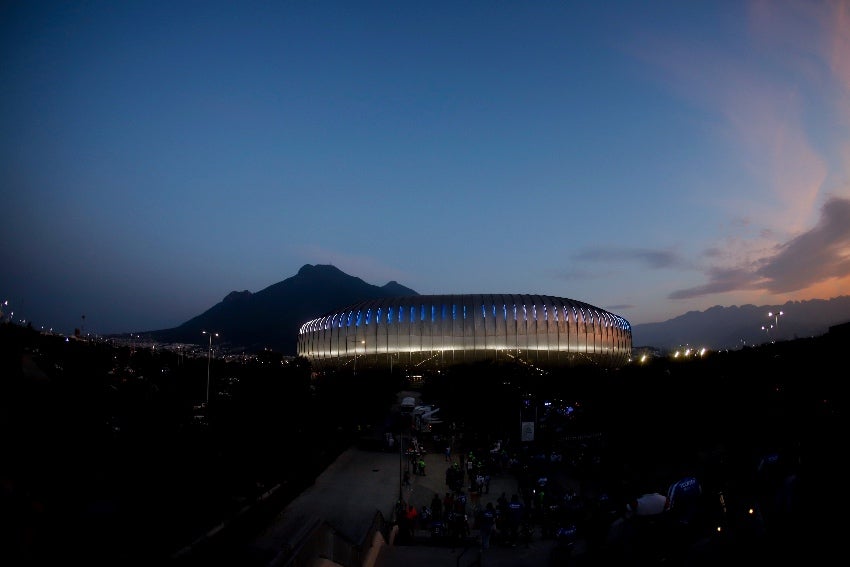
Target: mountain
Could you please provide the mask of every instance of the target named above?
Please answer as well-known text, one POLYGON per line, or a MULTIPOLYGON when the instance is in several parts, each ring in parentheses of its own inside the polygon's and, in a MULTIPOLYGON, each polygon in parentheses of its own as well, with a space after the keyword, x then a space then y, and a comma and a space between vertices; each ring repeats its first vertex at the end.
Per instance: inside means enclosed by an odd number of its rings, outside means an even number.
POLYGON ((632 332, 633 345, 651 347, 667 351, 686 345, 694 347, 706 347, 713 350, 732 349, 761 344, 767 342, 819 336, 827 333, 830 327, 850 321, 850 296, 841 296, 827 300, 789 301, 784 304, 760 306, 750 305, 724 307, 716 306, 702 312, 692 311, 680 316, 663 322, 633 325, 632 332), (768 313, 775 314, 771 318, 768 313))
POLYGON ((201 314, 175 328, 142 333, 159 342, 204 343, 205 339, 201 334, 203 330, 221 333, 221 343, 254 351, 269 349, 288 355, 296 355, 298 331, 303 323, 338 308, 364 300, 419 295, 413 290, 392 281, 383 286, 371 285, 356 277, 348 275, 332 265, 315 265, 305 264, 295 275, 255 293, 248 291, 232 291, 220 302, 201 314))
MULTIPOLYGON (((220 343, 255 351, 267 348, 288 355, 296 355, 298 330, 303 323, 329 312, 363 300, 420 295, 415 291, 392 280, 383 286, 371 285, 330 265, 314 265, 306 264, 293 276, 255 293, 248 291, 232 291, 220 302, 206 311, 175 328, 142 333, 157 341, 202 344, 205 340, 201 333, 205 330, 221 333, 220 343)), ((826 300, 791 301, 781 305, 761 306, 749 305, 725 307, 716 306, 702 312, 692 311, 664 322, 632 325, 633 347, 649 347, 667 351, 686 345, 709 348, 713 350, 732 349, 774 341, 825 335, 832 326, 850 321, 850 295, 826 300), (777 317, 768 317, 768 313, 784 313, 777 317)))

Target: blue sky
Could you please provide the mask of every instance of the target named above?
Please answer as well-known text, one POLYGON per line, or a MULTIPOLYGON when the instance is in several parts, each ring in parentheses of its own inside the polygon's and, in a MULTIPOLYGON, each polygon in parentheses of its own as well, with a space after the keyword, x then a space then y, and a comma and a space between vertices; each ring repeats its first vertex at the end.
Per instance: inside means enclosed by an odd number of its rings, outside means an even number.
POLYGON ((620 314, 636 326, 719 305, 769 304, 850 294, 850 1, 428 2, 398 1, 92 1, 84 2, 5 2, 0 10, 0 295, 16 318, 63 332, 121 333, 174 327, 201 313, 235 290, 258 291, 294 275, 303 264, 331 264, 376 286, 394 280, 421 293, 536 293, 580 300, 620 314))

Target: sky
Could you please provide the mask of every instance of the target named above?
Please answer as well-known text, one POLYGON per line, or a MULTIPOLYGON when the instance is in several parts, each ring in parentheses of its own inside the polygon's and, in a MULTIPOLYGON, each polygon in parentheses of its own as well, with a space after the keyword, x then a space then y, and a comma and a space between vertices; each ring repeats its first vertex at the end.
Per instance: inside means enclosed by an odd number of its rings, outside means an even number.
POLYGON ((633 325, 662 321, 711 306, 770 305, 850 294, 850 0, 690 1, 250 1, 42 1, 4 1, 0 11, 0 291, 7 318, 64 333, 132 333, 176 327, 220 302, 230 291, 259 291, 295 275, 304 264, 329 264, 379 287, 393 280, 422 294, 505 293, 543 294, 582 301, 623 316, 633 325))

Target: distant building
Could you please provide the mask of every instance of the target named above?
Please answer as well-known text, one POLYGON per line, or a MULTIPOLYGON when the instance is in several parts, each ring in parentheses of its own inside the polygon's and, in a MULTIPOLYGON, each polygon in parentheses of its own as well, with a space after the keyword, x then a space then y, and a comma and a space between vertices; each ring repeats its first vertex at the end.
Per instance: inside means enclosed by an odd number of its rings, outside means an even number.
POLYGON ((352 370, 374 366, 435 367, 489 360, 517 360, 541 367, 553 367, 592 364, 607 367, 618 367, 629 362, 632 345, 631 325, 624 318, 583 302, 562 298, 538 295, 470 294, 466 295, 422 295, 368 300, 333 311, 303 324, 298 337, 298 355, 308 358, 317 369, 350 366, 352 370))

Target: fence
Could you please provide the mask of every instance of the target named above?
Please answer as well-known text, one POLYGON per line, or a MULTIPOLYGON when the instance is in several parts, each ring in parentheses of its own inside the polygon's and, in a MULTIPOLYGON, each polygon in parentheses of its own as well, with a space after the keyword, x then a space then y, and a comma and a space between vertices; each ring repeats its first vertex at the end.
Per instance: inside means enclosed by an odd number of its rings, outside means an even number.
POLYGON ((379 544, 375 537, 379 532, 385 542, 387 538, 387 523, 381 511, 376 511, 372 523, 361 541, 355 542, 345 535, 339 532, 325 520, 318 520, 299 544, 282 552, 270 563, 268 567, 311 567, 317 558, 324 558, 346 567, 363 567, 366 557, 375 557, 374 553, 370 556, 369 552, 372 547, 379 544))

